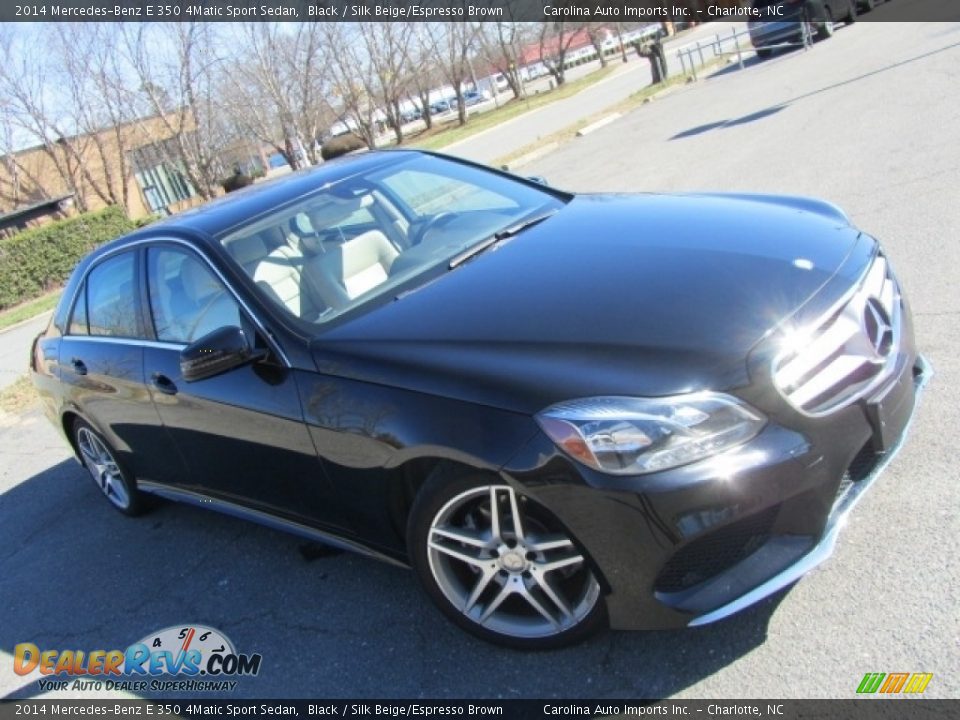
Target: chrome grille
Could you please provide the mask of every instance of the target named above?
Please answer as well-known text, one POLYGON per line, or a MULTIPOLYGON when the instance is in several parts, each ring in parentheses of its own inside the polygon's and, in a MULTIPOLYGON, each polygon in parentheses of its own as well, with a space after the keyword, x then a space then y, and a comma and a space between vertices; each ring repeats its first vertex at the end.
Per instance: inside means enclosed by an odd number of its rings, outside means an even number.
POLYGON ((878 254, 851 296, 807 330, 787 339, 790 347, 774 362, 774 382, 781 394, 798 410, 811 415, 823 415, 855 402, 882 384, 895 367, 898 353, 903 310, 900 289, 885 257, 878 254))

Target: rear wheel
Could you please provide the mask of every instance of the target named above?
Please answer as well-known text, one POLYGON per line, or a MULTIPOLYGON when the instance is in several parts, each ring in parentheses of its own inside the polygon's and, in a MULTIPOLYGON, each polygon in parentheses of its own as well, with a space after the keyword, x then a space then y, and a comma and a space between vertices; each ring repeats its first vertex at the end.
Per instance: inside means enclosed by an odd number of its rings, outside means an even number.
POLYGON ((484 640, 519 649, 546 649, 568 645, 583 640, 606 624, 606 611, 600 587, 583 552, 576 545, 573 538, 546 509, 497 478, 466 476, 455 479, 435 477, 421 490, 411 514, 408 539, 411 562, 425 588, 440 610, 459 626, 484 640))
POLYGON ((756 50, 756 54, 759 58, 764 59, 771 57, 773 53, 773 51, 769 49, 761 48, 756 50))
POLYGON ((79 419, 75 421, 73 429, 76 445, 83 463, 95 485, 115 509, 129 516, 141 514, 148 506, 147 498, 137 489, 134 481, 125 473, 108 444, 87 422, 79 419))

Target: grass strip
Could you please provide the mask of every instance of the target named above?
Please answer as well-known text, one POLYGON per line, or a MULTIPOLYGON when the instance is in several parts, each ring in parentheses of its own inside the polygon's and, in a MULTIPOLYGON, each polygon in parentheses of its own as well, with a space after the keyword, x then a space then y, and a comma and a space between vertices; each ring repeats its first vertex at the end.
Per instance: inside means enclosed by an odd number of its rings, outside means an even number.
POLYGON ((53 309, 56 305, 62 293, 59 289, 42 296, 4 310, 0 312, 0 330, 4 329, 53 309))

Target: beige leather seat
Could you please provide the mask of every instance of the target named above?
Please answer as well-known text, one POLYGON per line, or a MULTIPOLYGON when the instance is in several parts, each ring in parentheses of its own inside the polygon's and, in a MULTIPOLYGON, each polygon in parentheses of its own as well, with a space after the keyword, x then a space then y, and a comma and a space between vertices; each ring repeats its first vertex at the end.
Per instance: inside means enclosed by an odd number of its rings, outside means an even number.
POLYGON ((257 266, 270 252, 259 232, 249 236, 236 238, 226 245, 227 252, 243 267, 247 274, 253 277, 257 266))
POLYGON ((326 195, 320 198, 307 208, 295 221, 296 226, 304 232, 308 230, 315 234, 336 229, 344 222, 361 209, 368 208, 373 204, 373 197, 369 194, 348 198, 340 198, 333 195, 326 195))
POLYGON ((297 317, 311 321, 316 320, 325 308, 320 301, 322 296, 304 271, 305 257, 288 245, 281 245, 273 250, 258 263, 253 274, 254 281, 276 301, 284 306, 297 317))
POLYGON ((287 244, 280 228, 268 228, 252 235, 234 239, 226 246, 228 251, 260 288, 276 302, 284 306, 297 317, 313 320, 321 313, 316 292, 304 288, 303 269, 305 259, 299 251, 287 244))
POLYGON ((399 253, 382 232, 372 229, 310 260, 306 270, 325 303, 332 307, 339 308, 346 306, 355 298, 388 280, 390 267, 399 253))

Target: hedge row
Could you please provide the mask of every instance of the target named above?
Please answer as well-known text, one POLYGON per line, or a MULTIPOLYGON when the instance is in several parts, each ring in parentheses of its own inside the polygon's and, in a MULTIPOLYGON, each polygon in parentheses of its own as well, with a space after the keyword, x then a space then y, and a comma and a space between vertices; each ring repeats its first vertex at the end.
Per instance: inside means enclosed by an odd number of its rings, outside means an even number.
POLYGON ((352 133, 346 134, 334 137, 324 142, 321 148, 321 156, 324 161, 329 160, 354 151, 366 148, 366 143, 359 137, 352 133))
POLYGON ((81 258, 92 249, 125 233, 142 224, 128 219, 121 208, 114 206, 100 211, 88 213, 23 231, 10 237, 0 238, 0 310, 37 297, 63 283, 81 258))

